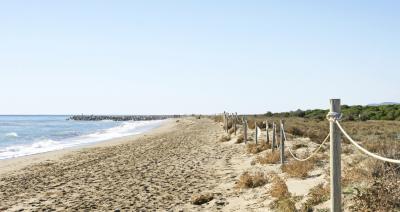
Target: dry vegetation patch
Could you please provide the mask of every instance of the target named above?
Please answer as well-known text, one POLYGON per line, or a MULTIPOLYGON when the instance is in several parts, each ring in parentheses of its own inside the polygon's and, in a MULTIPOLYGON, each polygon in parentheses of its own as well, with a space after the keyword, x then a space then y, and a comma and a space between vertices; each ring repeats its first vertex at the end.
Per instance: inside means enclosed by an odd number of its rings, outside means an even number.
POLYGON ((241 133, 241 135, 239 135, 235 143, 237 144, 245 142, 244 141, 244 137, 241 133))
POLYGON ((259 156, 256 158, 256 162, 260 163, 261 164, 274 164, 280 161, 280 155, 279 151, 271 151, 273 152, 268 152, 263 155, 259 156))
POLYGON ((305 203, 304 202, 301 208, 301 211, 307 212, 309 211, 313 211, 313 207, 326 201, 329 200, 330 189, 329 188, 327 185, 325 186, 321 183, 311 189, 308 195, 309 198, 307 199, 305 203))
POLYGON ((249 172, 245 172, 240 176, 239 180, 236 185, 236 188, 240 189, 245 188, 253 188, 265 185, 268 181, 268 179, 266 175, 263 175, 265 174, 261 172, 257 172, 253 174, 250 174, 249 172))
POLYGON ((221 137, 219 141, 222 142, 226 142, 231 140, 231 136, 229 135, 225 135, 221 137))
POLYGON ((278 176, 276 174, 274 177, 273 175, 272 185, 269 193, 270 193, 271 196, 277 198, 281 198, 290 196, 290 194, 287 186, 284 180, 278 176))
POLYGON ((296 211, 295 203, 293 199, 292 200, 291 195, 285 182, 283 179, 276 175, 273 178, 273 183, 271 187, 269 192, 271 196, 277 198, 276 200, 271 203, 270 207, 273 209, 278 210, 276 211, 291 212, 296 211))
POLYGON ((192 196, 191 201, 192 204, 197 205, 201 205, 211 201, 212 199, 213 201, 213 195, 209 193, 205 194, 196 195, 192 196))
POLYGON ((285 164, 281 167, 282 171, 288 174, 289 176, 294 177, 304 178, 308 177, 308 172, 312 170, 313 169, 315 164, 313 160, 303 161, 299 161, 295 160, 287 164, 285 164))
POLYGON ((258 153, 266 150, 271 148, 271 145, 264 142, 262 142, 258 144, 247 144, 247 153, 253 154, 257 154, 258 153))
POLYGON ((400 166, 392 164, 375 161, 368 164, 371 170, 369 177, 364 180, 368 182, 368 186, 359 188, 353 188, 357 190, 356 194, 352 199, 355 204, 351 207, 353 210, 366 211, 400 211, 400 166))
POLYGON ((300 144, 296 144, 292 146, 292 150, 296 150, 302 148, 307 148, 308 146, 308 145, 301 143, 300 144))

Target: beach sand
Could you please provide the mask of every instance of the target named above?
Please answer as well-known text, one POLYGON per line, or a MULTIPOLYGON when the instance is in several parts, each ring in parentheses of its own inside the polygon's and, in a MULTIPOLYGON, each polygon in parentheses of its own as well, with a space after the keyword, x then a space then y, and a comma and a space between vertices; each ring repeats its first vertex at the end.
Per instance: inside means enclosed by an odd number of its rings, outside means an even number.
MULTIPOLYGON (((235 144, 237 136, 232 136, 232 140, 228 142, 219 142, 220 138, 225 134, 220 123, 207 119, 184 118, 178 120, 169 120, 163 126, 150 132, 135 136, 127 137, 97 144, 92 146, 64 150, 9 160, 0 161, 0 211, 33 210, 72 210, 111 211, 118 209, 122 211, 253 211, 271 211, 269 206, 273 199, 267 193, 270 184, 257 188, 237 190, 235 185, 243 171, 261 171, 267 173, 276 173, 282 175, 279 165, 269 165, 265 166, 251 164, 257 155, 248 155, 243 144, 235 144), (202 194, 209 194, 214 198, 207 203, 200 205, 191 204, 192 197, 202 194)), ((324 174, 317 174, 305 183, 295 179, 288 179, 288 186, 290 191, 301 195, 307 194, 309 189, 324 180, 324 174)))
POLYGON ((193 194, 209 190, 216 180, 211 165, 223 154, 224 150, 218 147, 215 143, 221 131, 218 125, 207 119, 200 120, 190 119, 185 119, 178 122, 170 121, 158 129, 139 136, 123 138, 89 147, 71 149, 8 160, 1 162, 0 195, 1 210, 13 210, 26 209, 31 210, 48 209, 65 210, 63 209, 113 210, 117 209, 126 210, 142 209, 153 210, 174 209, 187 203, 193 194))

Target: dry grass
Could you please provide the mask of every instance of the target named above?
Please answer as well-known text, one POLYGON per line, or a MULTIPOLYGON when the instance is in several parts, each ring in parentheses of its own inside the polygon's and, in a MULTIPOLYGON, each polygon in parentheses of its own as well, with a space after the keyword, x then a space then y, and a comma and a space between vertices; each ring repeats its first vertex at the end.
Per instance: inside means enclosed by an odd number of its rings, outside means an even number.
POLYGON ((237 144, 245 142, 244 141, 244 137, 241 133, 241 135, 239 135, 235 143, 237 144))
POLYGON ((354 150, 351 148, 353 147, 348 145, 344 146, 342 144, 342 153, 345 154, 350 154, 354 153, 354 150))
POLYGON ((192 204, 197 205, 201 205, 206 203, 212 200, 213 200, 213 195, 209 193, 205 194, 196 195, 192 196, 191 201, 192 204))
POLYGON ((281 167, 282 171, 288 174, 289 176, 294 177, 304 178, 308 177, 308 172, 312 170, 313 169, 315 164, 314 161, 315 160, 309 160, 307 161, 293 161, 289 163, 284 165, 281 167))
POLYGON ((351 168, 352 167, 348 167, 344 169, 343 170, 344 174, 341 182, 342 182, 342 186, 355 185, 355 183, 359 183, 367 181, 371 176, 371 174, 367 171, 366 170, 359 167, 355 167, 351 168))
POLYGON ((307 148, 308 146, 308 145, 300 143, 301 144, 296 144, 292 146, 292 150, 296 150, 302 148, 307 148))
MULTIPOLYGON (((387 192, 391 195, 385 199, 383 194, 379 196, 367 195, 366 190, 372 194, 382 192, 387 188, 391 188, 392 185, 398 185, 400 181, 400 165, 391 165, 377 160, 374 164, 365 164, 353 165, 349 164, 350 167, 357 167, 358 170, 355 169, 350 172, 344 172, 344 184, 358 185, 355 189, 360 191, 356 201, 356 210, 363 210, 364 205, 370 205, 371 210, 382 211, 386 208, 392 208, 385 211, 392 211, 396 204, 388 204, 388 201, 400 202, 400 193, 395 188, 387 192), (391 172, 393 173, 392 178, 382 178, 391 172), (370 173, 367 175, 363 174, 370 173)), ((398 135, 400 134, 400 121, 341 121, 342 125, 349 134, 364 147, 370 151, 389 158, 400 159, 400 147, 398 135)), ((285 130, 289 139, 297 136, 310 138, 314 143, 319 143, 325 138, 329 131, 329 123, 325 120, 321 121, 301 118, 285 118, 285 130)), ((302 162, 297 162, 285 165, 282 169, 291 176, 302 177, 306 177, 309 171, 314 166, 311 164, 302 164, 302 162)), ((280 118, 276 117, 256 116, 248 116, 248 123, 254 126, 254 120, 259 121, 263 121, 268 120, 269 125, 273 122, 278 123, 280 118)), ((355 154, 359 155, 358 151, 354 151, 354 146, 349 148, 344 145, 343 152, 350 155, 351 157, 355 154)), ((346 144, 350 143, 342 136, 342 143, 346 144)), ((365 159, 370 157, 364 155, 360 157, 365 159)))
POLYGON ((400 189, 399 185, 400 181, 399 173, 390 173, 385 176, 379 177, 374 177, 371 185, 366 188, 358 189, 357 194, 353 198, 354 205, 350 208, 353 210, 362 211, 400 211, 400 189))
POLYGON ((255 125, 254 121, 248 121, 247 125, 249 129, 255 129, 255 125))
POLYGON ((222 115, 218 115, 210 117, 211 119, 218 123, 223 123, 223 119, 224 119, 222 115))
POLYGON ((274 176, 273 177, 273 183, 271 188, 269 192, 272 197, 277 198, 276 200, 271 203, 271 208, 276 210, 278 211, 291 212, 296 211, 295 203, 291 197, 291 195, 285 182, 283 179, 276 175, 274 176))
POLYGON ((269 193, 270 193, 271 196, 275 198, 280 198, 289 197, 290 195, 288 188, 284 180, 277 175, 275 175, 274 177, 273 175, 272 185, 269 193))
POLYGON ((290 197, 284 197, 286 198, 281 198, 276 200, 271 203, 270 207, 275 210, 281 212, 293 212, 297 211, 296 208, 294 200, 290 197))
POLYGON ((261 172, 257 172, 253 174, 251 174, 248 172, 244 172, 240 177, 238 182, 236 184, 236 188, 240 189, 245 188, 253 188, 265 185, 268 181, 268 179, 266 175, 265 175, 261 172))
POLYGON ((276 151, 265 153, 265 155, 259 156, 256 159, 257 162, 261 164, 274 164, 280 161, 280 155, 279 151, 276 150, 276 151))
POLYGON ((222 142, 227 142, 231 140, 231 136, 229 135, 225 135, 221 137, 219 141, 222 142))
POLYGON ((307 199, 305 203, 302 204, 301 211, 307 212, 309 211, 313 211, 313 207, 326 201, 329 199, 330 190, 328 186, 324 186, 322 183, 318 185, 311 189, 308 195, 309 198, 307 199))
POLYGON ((266 142, 262 142, 258 144, 248 144, 246 145, 247 149, 246 148, 247 152, 247 153, 254 154, 256 154, 271 148, 271 145, 269 144, 264 143, 266 142))

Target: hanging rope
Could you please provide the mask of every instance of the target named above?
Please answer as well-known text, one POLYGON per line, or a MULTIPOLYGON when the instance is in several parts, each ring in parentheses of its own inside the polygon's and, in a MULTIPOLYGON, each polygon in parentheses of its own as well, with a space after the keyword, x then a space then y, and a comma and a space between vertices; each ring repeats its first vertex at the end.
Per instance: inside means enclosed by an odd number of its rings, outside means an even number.
POLYGON ((350 137, 340 124, 338 120, 335 120, 335 122, 339 128, 348 140, 359 149, 359 150, 368 155, 375 158, 376 159, 392 163, 400 164, 400 160, 397 160, 383 157, 373 153, 369 151, 362 147, 350 137))
MULTIPOLYGON (((302 159, 295 156, 290 147, 288 147, 289 152, 295 160, 304 162, 305 161, 309 160, 310 159, 316 155, 328 139, 330 137, 329 133, 323 142, 320 145, 309 157, 302 159)), ((285 134, 284 128, 282 128, 285 141, 287 141, 286 136, 286 132, 285 134)))

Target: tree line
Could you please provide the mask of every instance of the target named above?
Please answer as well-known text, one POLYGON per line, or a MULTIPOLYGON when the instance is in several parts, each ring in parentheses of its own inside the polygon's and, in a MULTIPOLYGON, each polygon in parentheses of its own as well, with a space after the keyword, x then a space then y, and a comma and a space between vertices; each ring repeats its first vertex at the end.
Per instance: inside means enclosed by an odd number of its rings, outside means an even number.
MULTIPOLYGON (((369 106, 354 105, 354 106, 342 105, 342 120, 353 121, 381 120, 400 120, 400 104, 395 104, 391 105, 369 106)), ((298 110, 286 112, 281 112, 277 113, 267 112, 265 115, 268 117, 298 117, 312 119, 321 120, 325 120, 328 110, 317 109, 309 110, 304 110, 298 109, 298 110)))

